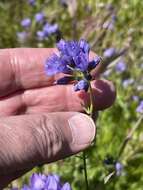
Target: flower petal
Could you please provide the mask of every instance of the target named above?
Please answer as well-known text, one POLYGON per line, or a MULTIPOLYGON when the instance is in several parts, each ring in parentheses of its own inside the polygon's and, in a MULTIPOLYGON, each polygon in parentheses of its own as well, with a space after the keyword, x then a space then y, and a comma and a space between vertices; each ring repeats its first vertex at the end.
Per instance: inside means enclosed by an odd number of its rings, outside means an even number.
POLYGON ((95 60, 90 61, 88 66, 88 70, 91 71, 93 69, 100 63, 101 59, 99 56, 97 56, 93 59, 95 60))
POLYGON ((76 84, 74 86, 74 90, 76 91, 83 90, 88 91, 89 85, 89 83, 85 80, 81 80, 76 84))
POLYGON ((51 190, 57 190, 61 189, 61 185, 55 177, 56 176, 50 175, 49 174, 47 181, 45 185, 45 188, 51 190))
POLYGON ((65 183, 62 188, 61 190, 72 190, 70 184, 69 183, 65 183))
POLYGON ((83 39, 82 38, 79 42, 79 46, 84 53, 89 53, 90 49, 90 47, 88 43, 83 39))
POLYGON ((33 174, 31 178, 30 183, 31 188, 35 189, 33 190, 38 190, 44 188, 45 184, 44 180, 42 179, 40 175, 36 174, 33 174))
POLYGON ((74 63, 75 61, 76 68, 82 71, 82 72, 87 71, 88 65, 88 55, 83 53, 82 51, 78 56, 73 57, 74 63))

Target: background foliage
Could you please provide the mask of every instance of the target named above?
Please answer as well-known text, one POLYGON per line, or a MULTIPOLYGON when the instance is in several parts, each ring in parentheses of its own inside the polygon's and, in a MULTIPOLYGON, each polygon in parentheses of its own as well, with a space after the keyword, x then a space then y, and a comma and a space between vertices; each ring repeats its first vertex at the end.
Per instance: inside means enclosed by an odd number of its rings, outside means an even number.
MULTIPOLYGON (((137 113, 136 109, 143 97, 143 58, 142 54, 143 46, 143 40, 142 36, 143 32, 143 1, 139 0, 84 0, 72 1, 44 0, 37 0, 35 6, 29 5, 28 0, 0 0, 0 16, 1 20, 0 27, 0 48, 29 47, 52 47, 62 37, 70 40, 84 38, 91 44, 92 50, 103 57, 103 65, 101 69, 101 77, 111 80, 115 83, 117 90, 117 98, 115 104, 109 109, 101 112, 98 117, 97 124, 97 129, 96 144, 87 150, 89 153, 89 157, 87 160, 88 166, 88 176, 91 190, 110 190, 114 189, 121 190, 125 189, 134 190, 142 190, 143 184, 143 131, 142 133, 143 122, 141 122, 138 128, 133 134, 132 138, 124 150, 119 160, 123 165, 123 169, 120 176, 113 176, 105 185, 104 181, 105 177, 114 170, 112 165, 104 163, 112 158, 117 159, 119 150, 124 140, 131 130, 135 127, 136 123, 140 118, 142 114, 137 113), (36 34, 37 30, 41 29, 42 25, 35 22, 34 14, 41 11, 44 12, 46 21, 52 24, 57 23, 59 27, 58 33, 54 34, 43 40, 38 40, 36 34), (28 17, 31 19, 32 23, 30 27, 25 29, 21 25, 21 20, 28 17), (106 57, 104 51, 112 47, 116 50, 112 56, 106 57), (17 32, 21 32, 26 31, 29 35, 24 39, 18 38, 17 32), (118 69, 117 65, 122 61, 126 69, 118 69)), ((59 174, 63 180, 70 182, 74 190, 84 189, 84 180, 82 170, 82 160, 77 157, 72 157, 41 168, 35 168, 36 172, 40 170, 45 173, 54 172, 59 174)), ((21 187, 21 183, 27 183, 30 173, 12 183, 11 187, 17 186, 21 187)))

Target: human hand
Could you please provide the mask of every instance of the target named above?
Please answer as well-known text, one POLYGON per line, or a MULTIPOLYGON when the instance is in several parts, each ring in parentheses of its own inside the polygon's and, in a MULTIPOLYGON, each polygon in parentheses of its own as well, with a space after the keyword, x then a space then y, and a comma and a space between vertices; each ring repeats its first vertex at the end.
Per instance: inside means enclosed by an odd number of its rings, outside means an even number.
MULTIPOLYGON (((83 91, 75 92, 73 90, 73 85, 53 85, 54 82, 57 76, 51 77, 47 77, 44 71, 44 62, 47 57, 52 55, 55 49, 36 49, 28 48, 26 49, 22 48, 20 49, 12 49, 0 50, 0 188, 7 186, 11 181, 19 177, 34 167, 40 164, 49 163, 66 157, 81 151, 89 146, 94 138, 95 134, 95 126, 92 120, 87 116, 78 112, 83 112, 82 104, 89 104, 89 94, 83 91)), ((104 80, 97 80, 92 82, 93 91, 95 98, 94 102, 96 110, 104 109, 110 106, 113 102, 115 98, 115 91, 111 82, 104 80)))

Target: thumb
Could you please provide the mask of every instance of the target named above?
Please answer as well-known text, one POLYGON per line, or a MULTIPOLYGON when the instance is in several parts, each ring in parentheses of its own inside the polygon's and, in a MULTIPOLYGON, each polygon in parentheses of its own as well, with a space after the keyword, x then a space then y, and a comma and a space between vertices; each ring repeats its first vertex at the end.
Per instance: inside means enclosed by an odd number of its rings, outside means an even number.
POLYGON ((59 112, 55 113, 36 115, 25 115, 8 117, 0 118, 0 174, 4 174, 11 173, 16 171, 34 167, 35 166, 40 164, 49 163, 66 157, 76 153, 86 148, 90 145, 94 138, 95 134, 95 126, 93 120, 85 114, 74 112, 59 112))

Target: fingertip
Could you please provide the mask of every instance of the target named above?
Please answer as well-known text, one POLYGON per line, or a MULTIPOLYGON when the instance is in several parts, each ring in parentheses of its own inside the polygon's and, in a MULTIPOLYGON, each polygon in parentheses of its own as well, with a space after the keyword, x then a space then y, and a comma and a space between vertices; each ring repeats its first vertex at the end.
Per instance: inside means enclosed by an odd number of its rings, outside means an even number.
MULTIPOLYGON (((101 110, 105 109, 109 107, 114 103, 116 96, 116 91, 114 86, 112 82, 111 81, 103 80, 95 80, 91 82, 93 98, 95 110, 101 110)), ((90 92, 86 93, 88 92, 83 91, 79 91, 78 94, 79 98, 82 100, 82 104, 86 107, 90 104, 90 92)))
POLYGON ((93 140, 95 136, 95 126, 94 121, 87 115, 82 113, 78 113, 76 114, 69 119, 69 125, 72 132, 73 139, 73 143, 78 144, 90 144, 93 140), (80 137, 79 135, 80 133, 80 137))
POLYGON ((103 80, 96 80, 92 83, 93 91, 95 102, 96 108, 100 110, 110 107, 114 102, 116 97, 116 92, 114 84, 110 81, 106 80, 101 79, 103 80))

